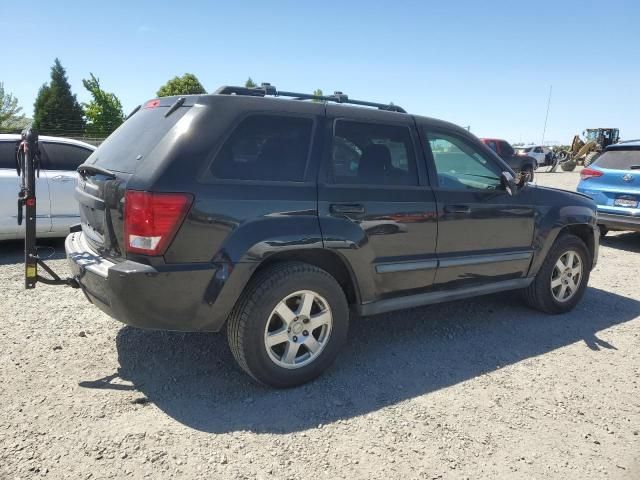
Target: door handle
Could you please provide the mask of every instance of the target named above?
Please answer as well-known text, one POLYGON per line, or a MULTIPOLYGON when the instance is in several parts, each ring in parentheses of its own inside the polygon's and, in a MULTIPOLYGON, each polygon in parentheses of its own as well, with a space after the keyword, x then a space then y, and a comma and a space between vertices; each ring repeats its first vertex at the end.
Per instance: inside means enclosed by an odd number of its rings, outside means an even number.
POLYGON ((330 204, 330 212, 334 214, 360 214, 360 215, 365 213, 365 207, 361 204, 330 204))
POLYGON ((463 214, 467 215, 471 213, 471 209, 469 206, 465 205, 447 205, 443 208, 445 213, 459 214, 463 214))
POLYGON ((50 178, 53 181, 66 182, 76 180, 72 177, 70 177, 62 175, 57 175, 50 178))

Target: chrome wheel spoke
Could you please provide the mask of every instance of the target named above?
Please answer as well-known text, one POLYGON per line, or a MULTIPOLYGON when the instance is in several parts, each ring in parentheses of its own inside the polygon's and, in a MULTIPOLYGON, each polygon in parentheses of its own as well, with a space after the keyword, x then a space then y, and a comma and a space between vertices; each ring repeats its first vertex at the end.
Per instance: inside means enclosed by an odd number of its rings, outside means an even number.
POLYGON ((559 271, 557 272, 561 272, 565 270, 566 266, 562 261, 563 257, 560 257, 557 262, 556 261, 555 268, 559 271))
POLYGON ((305 347, 308 349, 311 354, 314 354, 318 352, 321 347, 321 345, 311 334, 304 343, 305 347))
POLYGON ((307 292, 302 295, 299 308, 297 314, 306 316, 310 317, 313 304, 315 297, 313 293, 307 292))
POLYGON ((331 313, 327 311, 319 313, 310 318, 308 325, 309 331, 312 331, 321 326, 328 324, 332 319, 331 313))
POLYGON ((573 251, 569 251, 571 252, 568 252, 566 261, 565 263, 566 267, 572 268, 573 267, 574 259, 574 255, 575 255, 573 251))
POLYGON ((296 315, 287 305, 283 300, 276 307, 275 312, 281 319, 285 325, 289 325, 294 319, 296 315))
POLYGON ((294 342, 287 342, 284 352, 281 358, 282 361, 288 364, 294 364, 300 345, 294 342))
POLYGON ((580 274, 582 269, 581 266, 581 264, 578 264, 578 265, 572 268, 571 271, 573 277, 580 274))
POLYGON ((565 296, 567 290, 567 286, 565 285, 563 285, 560 290, 559 294, 558 295, 560 300, 562 300, 566 297, 565 296))
POLYGON ((270 332, 267 336, 267 345, 270 347, 281 344, 289 340, 289 336, 286 327, 281 329, 273 332, 270 332))
POLYGON ((557 277, 551 281, 551 287, 552 289, 556 288, 562 284, 562 281, 560 277, 557 277))

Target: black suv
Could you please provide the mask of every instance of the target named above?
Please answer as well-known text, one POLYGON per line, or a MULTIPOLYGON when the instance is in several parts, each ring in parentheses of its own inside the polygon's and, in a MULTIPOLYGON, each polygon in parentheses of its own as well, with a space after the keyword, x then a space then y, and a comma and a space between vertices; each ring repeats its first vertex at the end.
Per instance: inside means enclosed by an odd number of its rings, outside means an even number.
POLYGON ((521 290, 526 303, 548 313, 566 313, 580 301, 597 258, 599 235, 594 202, 581 194, 539 187, 514 180, 513 172, 497 155, 467 131, 447 122, 407 114, 400 107, 352 100, 340 93, 320 97, 277 91, 270 85, 254 88, 224 87, 211 95, 159 98, 140 107, 81 167, 77 192, 83 229, 67 237, 66 248, 72 269, 88 298, 110 316, 135 327, 189 331, 219 331, 226 327, 232 352, 243 369, 260 382, 278 387, 294 386, 313 379, 329 366, 347 339, 350 307, 362 316, 507 290, 521 290))

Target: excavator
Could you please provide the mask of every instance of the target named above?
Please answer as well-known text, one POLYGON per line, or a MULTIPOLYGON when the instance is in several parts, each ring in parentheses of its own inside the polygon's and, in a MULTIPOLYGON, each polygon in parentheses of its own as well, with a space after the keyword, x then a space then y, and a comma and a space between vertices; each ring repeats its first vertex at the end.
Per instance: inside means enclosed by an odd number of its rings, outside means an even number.
POLYGON ((570 149, 561 151, 557 153, 558 161, 550 171, 555 171, 556 166, 559 165, 563 171, 573 171, 578 164, 582 164, 588 166, 593 163, 606 147, 619 141, 619 128, 591 128, 583 131, 584 141, 579 135, 575 135, 570 149))

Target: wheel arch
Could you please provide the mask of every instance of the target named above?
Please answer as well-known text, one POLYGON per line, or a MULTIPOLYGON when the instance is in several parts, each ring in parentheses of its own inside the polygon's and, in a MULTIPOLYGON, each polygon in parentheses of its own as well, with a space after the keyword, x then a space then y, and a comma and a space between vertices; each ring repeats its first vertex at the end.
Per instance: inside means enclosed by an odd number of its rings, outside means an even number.
POLYGON ((319 248, 315 249, 308 249, 287 251, 275 253, 266 257, 259 265, 252 274, 251 280, 262 271, 279 263, 292 262, 301 262, 313 265, 326 271, 335 278, 342 288, 350 305, 359 304, 361 297, 355 275, 349 266, 346 260, 337 253, 326 249, 319 248))

